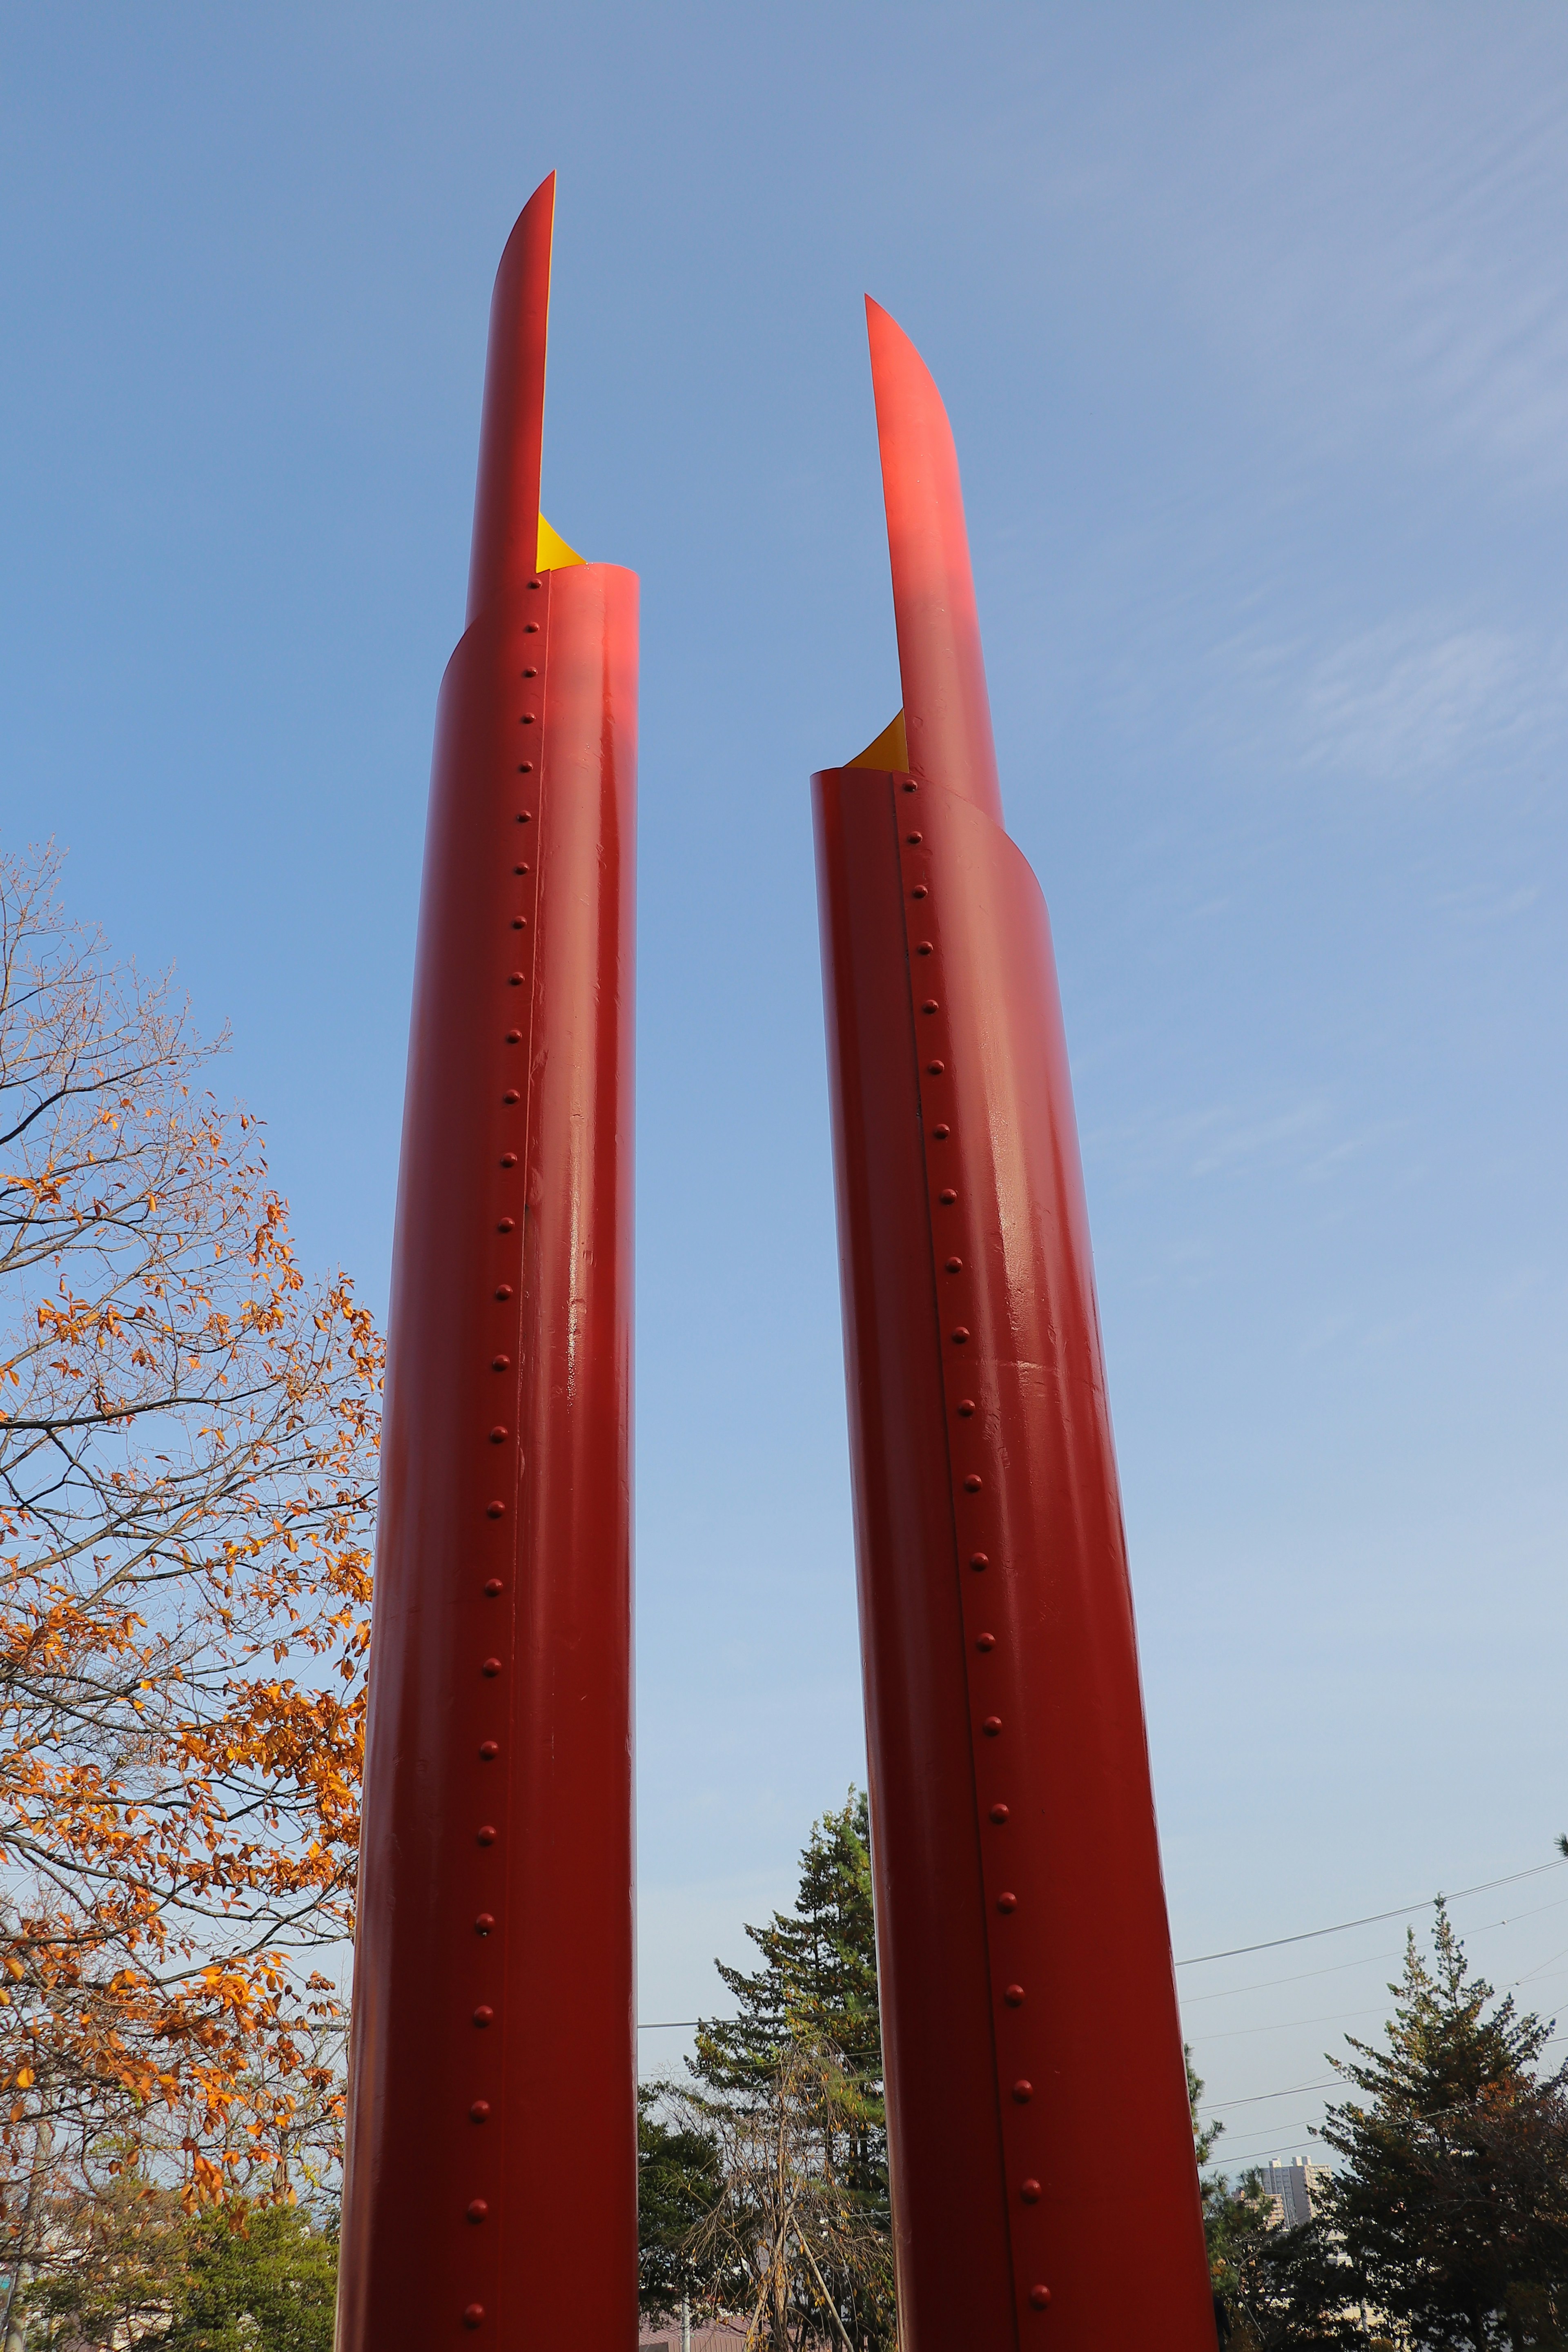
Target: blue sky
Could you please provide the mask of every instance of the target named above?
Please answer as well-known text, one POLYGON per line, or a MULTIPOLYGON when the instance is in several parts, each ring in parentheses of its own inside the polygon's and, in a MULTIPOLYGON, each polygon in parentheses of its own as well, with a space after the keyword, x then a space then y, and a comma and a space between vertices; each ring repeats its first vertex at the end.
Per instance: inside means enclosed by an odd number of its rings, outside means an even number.
MULTIPOLYGON (((144 964, 174 963, 205 1027, 232 1026, 231 1085, 264 1117, 306 1256, 384 1297, 434 694, 461 621, 489 282, 513 215, 547 169, 560 173, 544 504, 574 545, 639 570, 644 604, 639 1167, 639 1681, 643 2015, 682 2019, 714 2002, 710 1958, 788 1889, 808 1821, 863 1772, 823 1045, 805 777, 870 739, 899 700, 859 297, 869 289, 916 338, 948 400, 963 463, 1009 821, 1051 900, 1082 1127, 1175 1939, 1183 1955, 1259 1940, 1543 1863, 1568 1816, 1564 1774, 1563 788, 1568 707, 1568 21, 1552 10, 1418 5, 659 5, 53 6, 0 21, 4 836, 68 844, 69 900, 144 964)), ((1182 1973, 1203 2072, 1245 2156, 1302 2143, 1323 2052, 1376 2020, 1400 1926, 1182 1973)), ((1568 1872, 1458 1906, 1479 1961, 1568 2013, 1568 1872)))

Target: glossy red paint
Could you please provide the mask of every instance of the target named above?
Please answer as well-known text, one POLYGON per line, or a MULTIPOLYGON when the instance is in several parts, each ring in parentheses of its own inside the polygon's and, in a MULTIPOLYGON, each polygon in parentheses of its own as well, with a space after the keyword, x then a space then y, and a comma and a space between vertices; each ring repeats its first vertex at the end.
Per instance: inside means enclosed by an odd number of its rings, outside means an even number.
POLYGON ((963 789, 919 773, 835 769, 814 779, 902 2344, 911 2352, 1003 2352, 1047 2344, 1079 2352, 1212 2352, 1215 2342, 1080 1167, 1047 911, 1034 876, 980 790, 990 730, 957 749, 963 789), (1137 2256, 1125 2255, 1129 2167, 1138 2170, 1137 2256))
MULTIPOLYGON (((630 1639, 632 987, 637 603, 635 575, 598 563, 519 573, 484 511, 477 518, 475 576, 492 583, 447 667, 437 718, 399 1187, 372 1657, 338 2352, 417 2352, 479 2335, 503 2347, 529 2333, 609 2347, 637 2341, 637 2261, 630 1639)), ((518 438, 537 447, 542 341, 531 381, 490 365, 479 500, 518 478, 501 461, 494 399, 519 403, 518 438)), ((510 333, 536 289, 516 271, 491 330, 510 333)))
POLYGON ((504 247, 492 291, 466 623, 525 589, 536 568, 541 485, 543 407, 555 179, 551 173, 524 207, 504 247))
POLYGON ((868 297, 868 328, 888 530, 909 761, 911 773, 974 801, 1000 824, 1003 812, 955 446, 944 406, 919 352, 890 316, 868 297))

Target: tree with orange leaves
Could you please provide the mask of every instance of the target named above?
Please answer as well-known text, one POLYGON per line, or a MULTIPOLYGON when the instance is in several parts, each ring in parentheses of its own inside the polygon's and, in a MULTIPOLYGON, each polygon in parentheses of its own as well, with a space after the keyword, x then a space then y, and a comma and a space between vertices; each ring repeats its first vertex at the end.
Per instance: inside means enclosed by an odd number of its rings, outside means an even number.
POLYGON ((0 2262, 34 2263, 57 2194, 106 2165, 177 2172, 189 2200, 282 2185, 310 2145, 329 2158, 336 2124, 337 1988, 320 1963, 351 1929, 369 1601, 369 1535, 380 1367, 379 1338, 344 1276, 312 1288, 299 1270, 252 1118, 223 1108, 203 1081, 210 1055, 164 980, 148 982, 61 915, 55 858, 0 859, 0 2128, 6 2161, 0 2262))

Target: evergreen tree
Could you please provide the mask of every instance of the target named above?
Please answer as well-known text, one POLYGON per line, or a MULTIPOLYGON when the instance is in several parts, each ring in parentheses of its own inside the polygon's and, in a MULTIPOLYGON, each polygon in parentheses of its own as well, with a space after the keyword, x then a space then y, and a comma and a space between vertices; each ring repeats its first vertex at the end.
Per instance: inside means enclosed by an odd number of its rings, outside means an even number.
POLYGON ((766 1927, 746 1926, 745 1933, 763 1955, 763 1967, 752 1975, 716 1961, 719 1973, 739 2007, 735 2019, 701 2021, 693 2072, 713 2089, 743 2095, 750 2087, 764 2093, 790 2043, 811 2039, 831 2045, 850 2074, 880 2097, 881 2050, 867 1797, 852 1789, 843 1810, 826 1812, 815 1825, 801 1858, 801 1876, 793 1916, 776 1912, 766 1927))
POLYGON ((335 2231, 322 2228, 300 2206, 247 2204, 241 2199, 187 2216, 173 2195, 127 2174, 112 2183, 109 2192, 74 2212, 61 2212, 57 2225, 69 2257, 26 2297, 27 2341, 102 2352, 140 2341, 157 2346, 164 2352, 331 2352, 339 2249, 335 2231))
POLYGON ((658 2085, 641 2084, 638 2089, 639 2307, 646 2317, 658 2322, 677 2315, 683 2296, 698 2296, 710 2283, 708 2272, 690 2252, 689 2240, 721 2193, 719 2151, 713 2136, 692 2122, 667 2122, 656 2112, 661 2095, 658 2085))
POLYGON ((1473 1976, 1442 1904, 1438 1905, 1430 1969, 1410 1936, 1384 2051, 1347 2037, 1356 2060, 1332 2063, 1365 2096, 1330 2109, 1322 2137, 1344 2162, 1327 2196, 1328 2214, 1373 2303, 1415 2346, 1434 2348, 1561 2345, 1568 2324, 1568 2097, 1563 2071, 1543 2077, 1535 2070, 1552 2023, 1517 2014, 1511 1997, 1489 2011, 1494 1988, 1473 1976))
POLYGON ((885 2109, 867 1797, 852 1789, 844 1808, 823 1814, 802 1853, 800 1882, 793 1916, 776 1912, 767 1926, 744 1930, 763 1958, 754 1974, 715 1962, 739 2011, 732 2019, 701 2021, 690 2069, 701 2084, 733 2104, 773 2099, 779 2065, 793 2047, 807 2042, 833 2052, 855 2110, 847 2185, 886 2208, 888 2191, 885 2109))
MULTIPOLYGON (((725 2130, 740 2116, 782 2129, 782 2107, 792 2104, 791 2085, 810 2077, 819 2090, 786 2125, 791 2147, 814 2149, 809 2168, 825 2197, 842 2200, 847 2244, 867 2233, 890 2246, 891 2231, 868 1805, 865 1794, 851 1790, 845 1805, 816 1822, 801 1858, 801 1876, 793 1913, 775 1913, 767 1926, 745 1927, 763 1961, 754 1973, 716 1963, 738 2011, 731 2019, 701 2021, 689 2069, 700 2087, 686 2104, 693 2114, 710 2113, 725 2130)), ((891 2342, 890 2300, 858 2255, 842 2278, 844 2318, 852 2341, 868 2349, 891 2342)))

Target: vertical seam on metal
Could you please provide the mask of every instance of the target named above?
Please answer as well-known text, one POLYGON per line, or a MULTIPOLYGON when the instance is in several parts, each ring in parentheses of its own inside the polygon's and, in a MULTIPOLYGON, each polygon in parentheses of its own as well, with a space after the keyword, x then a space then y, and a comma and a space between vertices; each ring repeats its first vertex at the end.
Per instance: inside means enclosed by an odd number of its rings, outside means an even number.
MULTIPOLYGON (((500 2176, 509 2230, 511 2225, 513 2132, 506 2111, 511 2041, 512 1907, 518 1865, 515 1791, 520 1742, 518 1627, 525 1599, 522 1580, 536 1552, 524 1487, 530 1466, 522 1455, 523 1399, 538 1378, 537 1356, 542 1341, 536 1298, 538 1244, 531 1187, 538 1118, 537 1054, 542 983, 540 946, 544 891, 545 752, 549 719, 550 574, 541 572, 531 576, 522 598, 537 593, 540 646, 531 694, 535 713, 531 784, 514 795, 510 828, 513 841, 512 861, 532 865, 531 890, 525 885, 520 897, 529 928, 525 957, 527 1018, 521 1045, 524 1058, 519 1162, 523 1190, 518 1216, 518 1306, 513 1386, 517 1444, 513 1465, 514 1526, 509 1592, 508 1794, 509 1833, 503 1872, 500 1953, 504 2032, 500 2050, 503 2120, 500 2176), (531 854, 523 859, 518 844, 529 843, 531 854)), ((503 2269, 497 2283, 503 2335, 510 2316, 506 2301, 510 2273, 503 2269)))
POLYGON ((930 1297, 937 1344, 942 1455, 946 1466, 947 1521, 962 1641, 969 1777, 974 1843, 984 1911, 984 1947, 987 1959, 986 2030, 992 2053, 993 2109, 1003 2190, 1003 2214, 1013 2286, 1013 2322, 1016 2345, 1019 2340, 1016 2281, 1007 2147, 1002 2101, 1001 2056, 996 2035, 994 1969, 970 1681, 966 1593, 956 1501, 958 1470, 953 1453, 948 1390, 947 1358, 931 1185, 929 1121, 911 945, 910 895, 906 877, 905 846, 928 847, 917 835, 912 845, 903 843, 899 795, 921 789, 911 771, 889 777, 888 798, 903 952, 910 1043, 913 1059, 924 1215, 929 1248, 930 1297))
MULTIPOLYGON (((923 785, 910 770, 889 780, 909 1012, 921 1126, 921 1159, 938 1353, 943 1447, 961 1636, 974 1850, 981 1885, 987 1967, 986 2021, 992 2056, 993 2105, 1003 2188, 1003 2219, 1008 2252, 1015 2345, 1021 2344, 1018 2253, 1014 2230, 1013 2192, 996 2010, 998 1971, 979 1772, 968 1594, 958 1503, 960 1472, 953 1447, 952 1419, 956 1407, 949 1374, 950 1339, 942 1300, 942 1255, 937 1238, 933 1190, 932 1144, 939 1118, 951 1129, 952 1115, 928 1107, 928 1080, 950 1076, 945 1057, 952 1055, 949 1011, 940 998, 919 1001, 913 955, 930 952, 933 982, 944 963, 936 943, 914 941, 913 889, 919 885, 930 898, 936 880, 933 844, 923 838, 924 823, 905 838, 898 807, 900 793, 942 793, 942 786, 923 785), (942 1044, 942 1054, 926 1065, 921 1037, 921 1018, 933 1019, 932 1039, 942 1044), (906 851, 922 854, 928 874, 910 872, 916 862, 906 851)), ((967 1207, 960 1196, 952 1204, 963 1212, 967 1207)))

